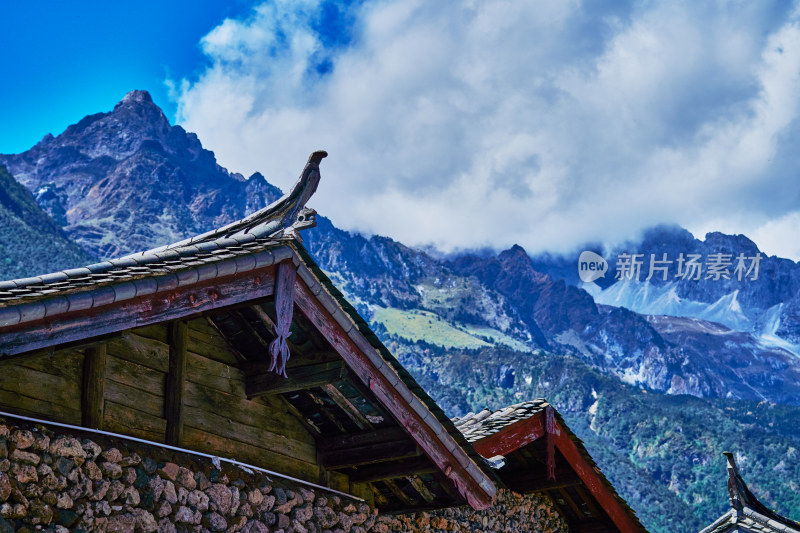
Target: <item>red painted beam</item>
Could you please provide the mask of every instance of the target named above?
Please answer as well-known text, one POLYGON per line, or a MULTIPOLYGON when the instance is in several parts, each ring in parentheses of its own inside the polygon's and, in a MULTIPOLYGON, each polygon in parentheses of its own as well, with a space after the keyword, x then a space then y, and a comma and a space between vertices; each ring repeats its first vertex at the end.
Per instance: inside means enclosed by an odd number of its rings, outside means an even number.
POLYGON ((489 458, 499 455, 506 455, 544 436, 546 430, 544 412, 539 412, 528 418, 516 422, 491 435, 473 443, 474 449, 484 457, 489 458))
POLYGON ((467 470, 467 464, 472 461, 457 445, 452 452, 447 448, 439 435, 425 422, 423 418, 400 393, 398 388, 407 387, 399 378, 393 383, 376 366, 348 335, 344 329, 322 305, 302 280, 298 278, 295 289, 295 302, 297 306, 345 361, 351 369, 407 431, 433 463, 452 481, 459 492, 474 509, 482 510, 491 507, 494 491, 488 493, 467 470))
POLYGON ((570 438, 569 434, 561 425, 558 420, 554 420, 554 430, 553 437, 555 445, 603 509, 622 533, 641 533, 646 531, 630 512, 620 503, 592 466, 584 458, 574 441, 570 438))
POLYGON ((557 448, 584 484, 622 533, 643 533, 644 529, 628 510, 624 508, 595 470, 587 461, 559 422, 552 407, 548 407, 542 411, 522 420, 516 422, 491 435, 473 443, 473 447, 484 457, 489 458, 499 455, 507 455, 543 437, 547 438, 547 462, 548 478, 553 479, 555 466, 553 447, 557 448))

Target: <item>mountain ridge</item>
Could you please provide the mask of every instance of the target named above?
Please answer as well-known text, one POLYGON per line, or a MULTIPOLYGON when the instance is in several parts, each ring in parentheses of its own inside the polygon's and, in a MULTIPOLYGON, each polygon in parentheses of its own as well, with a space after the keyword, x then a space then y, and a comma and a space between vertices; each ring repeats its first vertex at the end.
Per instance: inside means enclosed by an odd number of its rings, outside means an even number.
MULTIPOLYGON (((650 527, 660 531, 696 527, 709 516, 720 495, 696 503, 703 490, 711 489, 709 466, 727 439, 753 455, 758 472, 765 473, 799 444, 777 412, 800 413, 800 399, 800 366, 792 352, 779 344, 800 335, 797 300, 785 297, 795 285, 797 264, 765 260, 765 275, 781 274, 777 297, 760 285, 743 297, 744 307, 776 302, 761 313, 762 330, 775 334, 773 345, 751 331, 738 331, 692 317, 649 316, 624 307, 607 305, 576 284, 578 258, 529 256, 520 245, 496 253, 465 253, 438 257, 382 236, 367 237, 336 228, 328 218, 317 216, 318 226, 303 233, 307 249, 381 337, 451 416, 488 405, 495 408, 537 395, 547 395, 580 431, 579 437, 595 444, 602 466, 650 527), (691 423, 680 413, 688 404, 701 418, 716 417, 722 435, 709 434, 702 426, 692 427, 692 437, 706 442, 695 455, 685 456, 689 440, 677 439, 678 430, 662 420, 672 417, 685 427, 691 423), (737 433, 770 435, 767 444, 737 440, 737 433), (661 515, 666 508, 682 515, 672 522, 661 515), (769 414, 751 421, 747 409, 769 414)), ((0 156, 28 190, 28 198, 56 231, 39 238, 54 239, 59 231, 82 246, 87 257, 107 257, 144 250, 216 228, 265 206, 281 194, 258 172, 248 179, 220 167, 196 136, 170 124, 146 92, 133 91, 111 111, 88 116, 55 137, 47 136, 25 153, 0 156)), ((655 229, 637 250, 707 252, 739 243, 751 254, 748 241, 716 233, 707 247, 684 230, 665 232, 655 229)), ((726 297, 728 287, 683 287, 684 298, 726 297)), ((784 488, 768 486, 786 501, 789 512, 800 512, 800 504, 784 488)), ((23 276, 42 273, 26 263, 23 276)), ((20 185, 0 182, 0 192, 20 185)), ((612 286, 607 279, 597 286, 604 291, 612 286)))

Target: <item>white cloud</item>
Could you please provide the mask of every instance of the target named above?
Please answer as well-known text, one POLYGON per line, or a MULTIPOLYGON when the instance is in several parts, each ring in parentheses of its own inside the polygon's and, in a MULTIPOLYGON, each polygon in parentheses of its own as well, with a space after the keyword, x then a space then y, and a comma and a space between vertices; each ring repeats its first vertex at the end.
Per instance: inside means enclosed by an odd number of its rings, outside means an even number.
MULTIPOLYGON (((454 3, 388 0, 356 7, 353 42, 331 47, 315 28, 320 9, 315 3, 271 2, 257 8, 248 19, 223 21, 201 43, 212 64, 197 80, 183 82, 179 91, 179 122, 198 135, 228 169, 245 173, 260 171, 283 189, 292 183, 310 151, 322 147, 332 154, 323 164, 323 180, 313 206, 342 227, 389 235, 409 244, 434 244, 444 248, 522 245, 531 251, 569 249, 589 240, 620 240, 651 224, 671 222, 697 229, 715 221, 723 231, 739 227, 764 245, 798 227, 795 211, 800 193, 796 152, 800 90, 800 27, 795 14, 766 3, 724 2, 703 3, 649 2, 622 7, 611 3, 492 1, 454 3), (332 61, 332 71, 321 75, 314 69, 324 58, 332 61)), ((800 257, 797 246, 768 245, 800 257)))

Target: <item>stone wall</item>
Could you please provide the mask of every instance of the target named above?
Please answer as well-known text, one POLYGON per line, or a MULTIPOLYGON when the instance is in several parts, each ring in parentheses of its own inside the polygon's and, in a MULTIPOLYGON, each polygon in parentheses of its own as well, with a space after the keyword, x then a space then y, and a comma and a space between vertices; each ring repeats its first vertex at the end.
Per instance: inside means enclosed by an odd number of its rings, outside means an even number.
POLYGON ((547 533, 559 533, 568 531, 568 527, 552 501, 548 497, 534 495, 522 496, 508 490, 500 489, 494 501, 493 507, 485 511, 476 511, 469 507, 457 507, 437 511, 391 516, 380 516, 374 529, 378 531, 412 533, 432 531, 462 532, 466 533, 495 532, 516 532, 533 531, 547 533))
POLYGON ((207 458, 170 451, 164 448, 83 432, 65 430, 0 419, 0 533, 15 531, 65 531, 174 532, 180 531, 311 532, 361 533, 372 530, 376 523, 377 512, 361 501, 342 497, 323 490, 310 490, 306 487, 223 463, 220 470, 207 458))
POLYGON ((456 532, 502 531, 567 531, 563 521, 550 500, 500 491, 492 509, 483 512, 464 507, 404 515, 378 516, 378 512, 362 501, 341 496, 224 463, 216 467, 210 459, 124 439, 0 418, 0 533, 22 531, 207 532, 225 532, 338 533, 451 531, 456 532))

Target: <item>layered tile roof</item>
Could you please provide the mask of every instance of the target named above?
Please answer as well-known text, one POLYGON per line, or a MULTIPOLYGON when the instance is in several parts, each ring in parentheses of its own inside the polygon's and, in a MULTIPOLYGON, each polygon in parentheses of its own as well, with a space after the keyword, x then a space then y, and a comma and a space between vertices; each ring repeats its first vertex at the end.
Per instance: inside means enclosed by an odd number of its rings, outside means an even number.
POLYGON ((306 200, 315 192, 320 178, 319 163, 328 153, 318 150, 311 155, 298 182, 290 192, 269 206, 237 222, 189 239, 143 252, 87 266, 34 277, 0 282, 0 327, 46 318, 58 314, 93 308, 223 276, 252 270, 289 257, 273 258, 269 250, 299 237, 298 230, 315 225, 315 211, 305 207, 306 200))
POLYGON ((460 418, 453 418, 454 424, 470 443, 472 443, 489 436, 518 421, 526 419, 544 410, 549 405, 545 399, 537 399, 512 405, 496 411, 485 409, 477 413, 471 413, 460 418))

